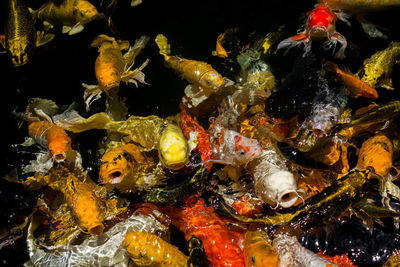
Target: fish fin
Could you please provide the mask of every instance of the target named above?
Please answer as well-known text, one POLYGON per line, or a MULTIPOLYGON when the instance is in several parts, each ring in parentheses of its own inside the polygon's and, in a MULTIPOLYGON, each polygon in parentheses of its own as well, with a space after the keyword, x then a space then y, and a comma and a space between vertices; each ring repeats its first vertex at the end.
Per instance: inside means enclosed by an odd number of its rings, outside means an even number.
POLYGON ((39 118, 44 119, 44 120, 49 122, 52 123, 53 123, 53 122, 50 116, 43 111, 42 109, 34 108, 35 113, 37 114, 39 118))
POLYGON ((358 17, 357 15, 357 19, 361 25, 364 31, 369 37, 374 38, 379 38, 386 39, 388 38, 386 34, 381 31, 382 30, 387 31, 387 29, 385 29, 367 21, 363 16, 359 15, 358 17))
POLYGON ((142 0, 132 0, 130 5, 131 7, 136 6, 142 3, 142 0))
POLYGON ((129 71, 121 76, 121 80, 126 83, 134 83, 136 87, 138 86, 137 83, 137 81, 144 84, 149 84, 143 79, 145 78, 145 74, 141 71, 143 68, 147 66, 149 59, 147 59, 140 67, 132 71, 129 71))
POLYGON ((392 80, 391 78, 387 78, 382 82, 381 87, 382 87, 388 90, 392 90, 390 91, 394 90, 392 80))
POLYGON ((279 50, 283 48, 290 48, 294 46, 298 45, 302 43, 306 43, 309 42, 309 39, 305 32, 304 32, 297 35, 287 38, 283 40, 279 43, 275 52, 275 53, 279 50))
POLYGON ((338 59, 344 59, 345 57, 345 53, 344 53, 347 46, 347 41, 344 36, 337 32, 332 35, 332 38, 341 44, 341 46, 339 50, 335 53, 334 57, 338 59))
POLYGON ((129 70, 132 66, 134 64, 135 58, 139 55, 142 50, 146 45, 150 38, 147 36, 144 35, 137 39, 132 47, 130 47, 128 51, 123 56, 125 63, 125 70, 129 70))
POLYGON ((115 42, 115 38, 111 37, 108 36, 104 34, 99 34, 101 35, 96 36, 92 42, 89 46, 92 47, 99 47, 101 46, 103 42, 115 42))
POLYGON ((48 31, 54 27, 54 25, 49 22, 45 20, 43 22, 43 26, 45 31, 48 31))
POLYGON ((130 45, 129 41, 124 41, 118 40, 120 41, 117 41, 121 51, 124 50, 126 50, 130 48, 130 45))
POLYGON ((78 33, 82 31, 84 28, 84 26, 82 24, 78 23, 76 24, 71 28, 70 29, 68 32, 69 35, 73 35, 78 33))
MULTIPOLYGON (((5 35, 0 35, 0 45, 4 48, 2 49, 6 49, 5 35)), ((5 50, 3 51, 0 52, 0 53, 4 53, 7 51, 5 50)))
POLYGON ((82 83, 82 85, 85 89, 86 88, 84 92, 84 96, 83 96, 86 107, 86 111, 89 111, 89 108, 90 104, 99 99, 101 96, 102 91, 98 85, 88 85, 84 83, 82 83))
POLYGON ((350 21, 348 20, 350 20, 350 16, 349 14, 344 12, 341 10, 332 10, 335 14, 339 20, 340 20, 347 24, 346 25, 350 27, 351 25, 350 21))
POLYGON ((338 69, 338 65, 330 61, 327 61, 324 65, 324 67, 327 71, 336 73, 336 72, 338 69))
POLYGON ((45 34, 43 31, 37 31, 36 46, 37 47, 45 44, 48 43, 54 39, 55 35, 50 33, 45 34))
POLYGON ((158 34, 155 39, 155 41, 157 45, 159 48, 159 53, 165 57, 165 58, 169 56, 170 56, 170 45, 168 44, 168 40, 164 35, 160 34, 158 34))
POLYGON ((64 25, 62 28, 62 33, 64 34, 68 33, 71 29, 71 27, 64 25))

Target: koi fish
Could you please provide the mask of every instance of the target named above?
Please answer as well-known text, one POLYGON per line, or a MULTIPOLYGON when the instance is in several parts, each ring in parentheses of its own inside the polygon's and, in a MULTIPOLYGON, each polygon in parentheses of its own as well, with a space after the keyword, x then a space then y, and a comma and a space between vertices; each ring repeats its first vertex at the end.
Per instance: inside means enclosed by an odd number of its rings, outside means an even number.
POLYGON ((400 7, 400 0, 320 0, 318 1, 333 10, 339 10, 337 13, 349 24, 346 18, 346 13, 356 15, 356 18, 363 28, 368 35, 373 38, 387 38, 385 34, 378 30, 377 26, 367 21, 364 17, 365 13, 376 11, 388 9, 398 7, 400 7))
POLYGON ((311 44, 312 40, 322 40, 327 39, 323 46, 326 48, 336 47, 337 42, 341 43, 341 48, 336 52, 335 57, 338 58, 344 58, 345 56, 344 52, 347 45, 347 42, 344 36, 337 32, 336 31, 336 27, 337 15, 329 8, 323 4, 319 4, 311 11, 307 13, 307 17, 305 23, 305 30, 298 34, 289 38, 285 39, 278 44, 277 50, 287 47, 289 48, 298 45, 302 43, 305 45, 305 51, 304 55, 308 54, 311 49, 311 44))
POLYGON ((217 37, 216 46, 216 50, 214 51, 212 51, 212 55, 215 56, 222 58, 226 58, 228 57, 228 53, 227 52, 223 46, 222 44, 224 41, 226 32, 225 34, 225 32, 221 34, 217 37))
POLYGON ((167 168, 173 170, 179 170, 187 164, 189 160, 189 147, 188 142, 185 138, 180 127, 173 123, 168 121, 165 125, 160 137, 159 142, 158 148, 159 156, 161 163, 167 168))
POLYGON ((224 84, 224 80, 221 74, 220 74, 210 65, 204 62, 200 61, 185 59, 170 55, 170 46, 166 37, 162 34, 158 34, 155 41, 160 50, 160 54, 164 56, 164 58, 168 65, 173 69, 191 84, 198 87, 201 91, 203 89, 208 91, 213 92, 219 89, 224 84))
POLYGON ((67 33, 70 35, 76 34, 80 32, 84 29, 84 25, 92 21, 104 18, 104 14, 98 12, 95 6, 88 1, 84 0, 65 0, 61 1, 56 1, 50 1, 44 4, 37 10, 30 10, 34 19, 43 20, 43 24, 46 31, 52 28, 56 25, 63 25, 62 31, 65 35, 67 33))
POLYGON ((269 238, 267 233, 264 231, 253 231, 247 230, 244 236, 244 255, 245 259, 246 267, 254 267, 269 266, 271 267, 278 266, 279 260, 279 255, 275 248, 272 246, 272 242, 269 238))
POLYGON ((263 151, 257 140, 255 139, 248 138, 233 130, 228 130, 224 128, 217 122, 209 131, 210 133, 213 152, 213 157, 212 162, 227 165, 231 165, 236 166, 246 164, 261 155, 262 151, 263 151))
POLYGON ((335 63, 329 61, 325 63, 325 69, 328 71, 333 72, 338 80, 343 83, 346 87, 348 92, 355 97, 359 97, 360 96, 368 98, 372 98, 376 99, 379 97, 377 91, 366 83, 354 76, 353 74, 342 71, 335 63))
POLYGON ((96 195, 100 192, 101 188, 91 181, 89 177, 78 177, 74 174, 64 167, 59 168, 53 168, 47 176, 48 185, 53 189, 61 192, 64 196, 65 201, 71 210, 76 221, 83 231, 87 231, 94 235, 98 235, 102 233, 104 228, 103 221, 104 221, 106 208, 104 201, 96 195), (81 181, 85 179, 85 183, 81 181))
POLYGON ((363 143, 359 151, 359 155, 357 165, 358 169, 364 169, 369 166, 374 168, 375 172, 383 177, 387 177, 392 166, 393 154, 393 146, 392 142, 389 138, 384 135, 376 135, 363 142, 363 143))
POLYGON ((34 121, 28 124, 28 128, 29 136, 33 138, 37 143, 48 149, 49 153, 54 160, 59 163, 65 161, 67 154, 71 149, 71 139, 63 128, 57 125, 47 121, 34 121))
POLYGON ((148 42, 149 37, 143 36, 135 41, 134 46, 129 46, 129 41, 116 41, 115 38, 102 34, 94 39, 90 46, 93 47, 98 47, 99 55, 96 59, 95 64, 95 72, 98 83, 98 85, 89 85, 82 83, 83 87, 85 87, 84 98, 87 111, 92 102, 98 99, 103 91, 107 93, 111 88, 118 87, 121 81, 128 83, 133 83, 137 86, 137 81, 144 84, 148 84, 144 80, 144 74, 142 70, 148 63, 148 59, 138 68, 134 70, 130 70, 134 63, 136 57, 148 42), (129 49, 123 56, 121 51, 126 49, 129 49))
POLYGON ((182 208, 172 208, 166 213, 171 217, 173 225, 183 232, 187 241, 194 235, 202 241, 206 255, 211 263, 211 265, 216 267, 229 266, 245 266, 244 258, 242 250, 238 244, 237 241, 242 238, 242 234, 234 231, 230 231, 226 222, 225 222, 218 217, 213 207, 207 207, 203 199, 193 196, 186 200, 182 208))
POLYGON ((152 160, 144 156, 143 154, 136 145, 130 143, 110 149, 101 157, 99 175, 101 182, 110 188, 116 188, 122 192, 134 192, 137 190, 140 183, 140 179, 144 174, 149 173, 152 168, 154 168, 155 164, 152 160))
POLYGON ((391 42, 389 46, 385 49, 377 52, 363 62, 362 66, 356 74, 357 77, 370 86, 375 88, 382 87, 389 90, 393 90, 392 81, 390 77, 392 73, 393 66, 400 57, 400 42, 391 42))
POLYGON ((189 257, 184 254, 176 247, 165 241, 159 237, 157 235, 145 232, 127 232, 123 243, 122 247, 126 249, 130 257, 134 263, 138 266, 163 266, 184 267, 188 266, 189 257))
POLYGON ((5 24, 5 34, 3 38, 0 38, 0 43, 10 56, 13 64, 16 67, 24 65, 28 63, 32 55, 32 53, 35 47, 48 43, 54 38, 54 34, 45 34, 42 32, 36 32, 34 25, 34 21, 30 13, 23 0, 8 0, 7 18, 5 24))
POLYGON ((210 171, 212 164, 210 160, 212 156, 212 152, 209 133, 198 123, 196 119, 191 117, 184 108, 181 108, 180 119, 180 124, 184 135, 187 140, 195 139, 194 144, 195 142, 194 148, 198 150, 200 154, 203 163, 210 162, 207 166, 207 170, 210 171))
POLYGON ((340 267, 357 267, 346 254, 338 255, 333 256, 325 255, 320 251, 316 254, 335 264, 339 266, 340 267))

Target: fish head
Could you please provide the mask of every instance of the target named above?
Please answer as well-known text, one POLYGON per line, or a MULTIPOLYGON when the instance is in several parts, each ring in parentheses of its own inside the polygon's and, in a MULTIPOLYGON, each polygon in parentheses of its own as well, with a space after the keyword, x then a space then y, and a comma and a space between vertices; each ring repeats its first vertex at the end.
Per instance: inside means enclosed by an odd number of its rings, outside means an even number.
POLYGON ((96 71, 96 76, 99 86, 106 91, 112 88, 119 86, 121 78, 121 72, 111 63, 102 63, 104 64, 99 64, 95 66, 96 68, 95 73, 96 71))
POLYGON ((228 131, 227 131, 226 135, 233 134, 234 149, 234 153, 236 161, 240 163, 245 164, 262 154, 262 148, 257 140, 255 139, 248 138, 236 132, 230 130, 228 131))
POLYGON ((188 142, 185 138, 181 130, 177 125, 170 123, 166 127, 163 131, 160 138, 158 148, 160 161, 165 167, 169 169, 176 170, 180 169, 188 163, 189 159, 189 146, 188 142))
POLYGON ((327 106, 323 106, 325 107, 317 110, 319 111, 313 114, 312 113, 311 124, 311 128, 313 132, 316 137, 321 137, 328 133, 336 124, 338 122, 340 114, 340 109, 333 106, 327 106))
POLYGON ((20 66, 27 64, 29 60, 29 56, 31 53, 32 48, 31 47, 24 37, 8 40, 8 50, 10 54, 13 65, 17 67, 20 66))
POLYGON ((113 184, 111 185, 119 184, 127 180, 132 172, 135 165, 135 160, 132 154, 120 147, 116 147, 118 148, 113 148, 109 150, 102 156, 100 169, 99 172, 99 176, 103 184, 113 184))
POLYGON ((51 155, 54 160, 55 161, 59 163, 64 161, 65 160, 67 156, 67 152, 71 150, 71 140, 69 136, 65 135, 61 135, 54 138, 48 143, 48 147, 51 155))
POLYGON ((208 71, 202 75, 199 81, 199 85, 204 88, 210 89, 215 91, 216 90, 220 88, 225 83, 222 75, 218 73, 218 72, 214 70, 209 70, 211 71, 208 71))
POLYGON ((90 22, 94 20, 104 18, 104 14, 98 12, 98 11, 94 5, 87 1, 81 0, 82 1, 77 1, 77 3, 75 6, 73 13, 76 18, 81 24, 85 24, 90 22))
POLYGON ((127 251, 131 259, 135 265, 142 266, 149 266, 153 265, 156 257, 160 253, 156 253, 157 249, 161 248, 161 245, 156 238, 152 238, 151 242, 149 242, 149 238, 152 234, 145 232, 127 232, 124 240, 122 245, 127 251))
POLYGON ((364 65, 364 66, 357 74, 360 80, 364 82, 370 86, 374 88, 376 88, 380 86, 386 75, 384 69, 380 67, 375 64, 369 63, 368 63, 364 65))
POLYGON ((306 27, 309 33, 309 36, 313 39, 323 39, 332 35, 335 31, 335 26, 337 18, 336 16, 330 9, 323 5, 319 5, 308 13, 307 16, 306 27))

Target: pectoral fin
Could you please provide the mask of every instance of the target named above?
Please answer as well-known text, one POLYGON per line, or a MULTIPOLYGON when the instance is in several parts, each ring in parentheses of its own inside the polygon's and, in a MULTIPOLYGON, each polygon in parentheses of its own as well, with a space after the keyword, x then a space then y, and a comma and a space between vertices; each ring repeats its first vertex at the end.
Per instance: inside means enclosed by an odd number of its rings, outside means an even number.
POLYGON ((89 111, 89 107, 91 103, 92 103, 101 97, 101 95, 102 91, 98 85, 88 85, 84 83, 82 83, 82 86, 87 89, 85 89, 83 98, 86 105, 86 110, 89 111))
POLYGON ((278 45, 276 51, 277 51, 283 48, 290 48, 294 46, 298 45, 302 43, 306 43, 309 42, 309 39, 305 32, 299 34, 288 38, 281 41, 278 45))
POLYGON ((145 78, 145 74, 141 71, 148 63, 149 59, 147 59, 140 67, 132 71, 128 71, 121 76, 121 80, 126 83, 134 83, 136 86, 137 88, 137 81, 144 84, 149 84, 143 79, 145 78))
POLYGON ((48 31, 54 27, 54 25, 53 25, 49 22, 47 21, 43 21, 43 26, 45 31, 48 31))
POLYGON ((388 90, 394 90, 392 80, 391 78, 387 78, 382 82, 381 87, 382 87, 388 90))
MULTIPOLYGON (((5 35, 0 35, 0 44, 4 50, 6 50, 6 48, 5 35)), ((1 51, 0 53, 5 53, 6 51, 1 51)))
POLYGON ((54 39, 55 35, 50 33, 45 34, 43 31, 39 31, 37 32, 36 45, 37 47, 45 44, 48 43, 54 39))
MULTIPOLYGON (((82 31, 84 28, 84 26, 82 24, 78 23, 76 24, 71 28, 70 29, 68 32, 69 35, 73 35, 78 33, 82 31)), ((64 29, 65 25, 63 28, 63 33, 64 31, 64 29)))

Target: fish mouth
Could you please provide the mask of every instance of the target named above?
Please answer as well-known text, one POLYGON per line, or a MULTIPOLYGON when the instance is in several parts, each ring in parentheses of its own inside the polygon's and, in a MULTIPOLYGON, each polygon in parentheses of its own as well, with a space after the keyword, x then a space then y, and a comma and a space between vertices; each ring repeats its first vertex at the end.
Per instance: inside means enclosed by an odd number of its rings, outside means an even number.
POLYGON ((57 153, 53 155, 54 162, 55 160, 58 163, 64 162, 66 158, 66 153, 64 152, 60 152, 62 153, 57 153))
POLYGON ((312 36, 314 38, 324 38, 328 37, 328 31, 326 27, 324 26, 313 26, 310 30, 310 36, 312 36))
POLYGON ((298 198, 298 193, 294 190, 289 190, 281 193, 278 197, 278 202, 281 207, 286 208, 290 207, 294 205, 298 198))
POLYGON ((114 169, 110 171, 109 171, 105 177, 104 176, 103 182, 105 182, 111 184, 116 184, 120 183, 123 179, 123 174, 121 170, 119 169, 114 169), (104 181, 105 180, 107 181, 104 181))
POLYGON ((321 129, 316 128, 312 130, 314 135, 317 137, 322 137, 324 135, 324 131, 321 129))

